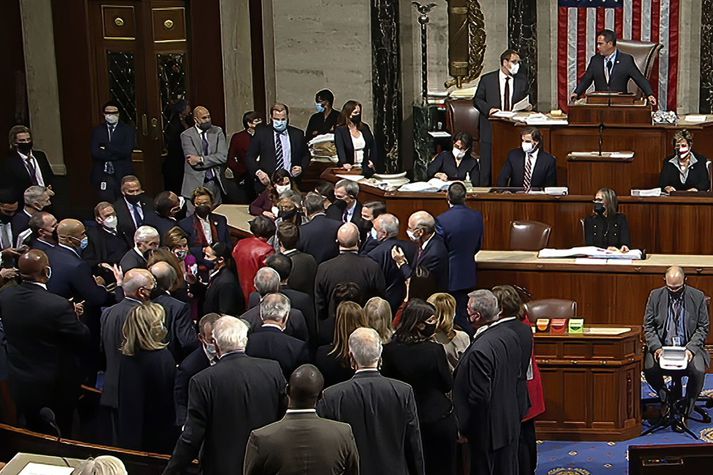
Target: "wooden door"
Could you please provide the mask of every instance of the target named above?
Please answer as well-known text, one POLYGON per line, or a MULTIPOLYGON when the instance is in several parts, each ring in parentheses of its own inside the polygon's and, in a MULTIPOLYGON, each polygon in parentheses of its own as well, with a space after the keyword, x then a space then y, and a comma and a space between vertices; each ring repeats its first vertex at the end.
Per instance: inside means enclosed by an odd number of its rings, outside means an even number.
POLYGON ((185 0, 91 0, 89 10, 91 30, 91 48, 93 53, 95 78, 93 84, 97 107, 97 115, 101 113, 101 105, 112 98, 118 103, 122 120, 136 129, 136 145, 133 155, 134 168, 145 189, 152 195, 164 189, 160 163, 165 152, 163 135, 171 115, 172 107, 178 100, 185 99, 188 88, 188 30, 185 0))

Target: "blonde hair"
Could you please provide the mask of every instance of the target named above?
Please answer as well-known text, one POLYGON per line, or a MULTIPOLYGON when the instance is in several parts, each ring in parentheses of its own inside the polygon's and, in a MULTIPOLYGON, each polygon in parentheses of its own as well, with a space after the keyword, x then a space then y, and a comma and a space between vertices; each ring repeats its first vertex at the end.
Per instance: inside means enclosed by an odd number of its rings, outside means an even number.
POLYGON ((124 342, 121 347, 121 354, 128 356, 132 356, 141 351, 151 351, 163 349, 167 347, 167 343, 164 343, 167 333, 164 323, 165 319, 165 311, 161 305, 149 302, 140 305, 134 308, 130 311, 124 324, 122 330, 124 338, 124 342))
POLYGON ((90 458, 86 460, 71 473, 74 475, 127 475, 128 473, 122 461, 114 456, 103 455, 95 458, 90 458))
POLYGON ((431 304, 436 308, 437 328, 436 332, 441 332, 445 334, 450 341, 455 337, 454 321, 456 310, 456 300, 450 293, 433 293, 426 301, 431 304))
POLYGON ((382 343, 387 343, 390 339, 393 333, 392 324, 391 326, 392 316, 391 307, 385 299, 378 297, 373 297, 368 300, 364 306, 364 311, 367 322, 370 327, 377 331, 382 343))
POLYGON ((348 346, 349 337, 356 328, 369 327, 363 310, 357 303, 350 301, 344 301, 339 304, 336 311, 334 336, 333 339, 333 350, 329 353, 334 355, 343 362, 347 362, 349 357, 349 344, 348 346))

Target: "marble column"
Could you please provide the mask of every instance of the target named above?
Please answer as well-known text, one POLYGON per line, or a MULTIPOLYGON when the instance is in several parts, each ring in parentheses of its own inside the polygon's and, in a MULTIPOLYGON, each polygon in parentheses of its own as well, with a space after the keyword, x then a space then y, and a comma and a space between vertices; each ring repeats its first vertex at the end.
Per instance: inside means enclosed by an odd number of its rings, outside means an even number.
POLYGON ((537 83, 537 103, 532 102, 536 109, 544 112, 559 108, 557 89, 557 60, 558 56, 557 43, 557 2, 537 2, 537 67, 536 74, 538 78, 537 83))
POLYGON ((374 124, 374 134, 387 171, 394 172, 400 169, 401 160, 399 156, 399 148, 402 117, 402 94, 400 71, 399 2, 391 0, 371 0, 372 75, 372 85, 374 124))
POLYGON ((702 5, 700 49, 700 98, 699 100, 700 112, 709 114, 713 112, 713 0, 702 0, 702 5))
POLYGON ((508 47, 519 52, 521 59, 521 69, 527 76, 529 82, 530 100, 530 104, 537 104, 538 63, 537 20, 537 7, 536 3, 528 0, 508 0, 508 28, 509 34, 508 43, 508 47))

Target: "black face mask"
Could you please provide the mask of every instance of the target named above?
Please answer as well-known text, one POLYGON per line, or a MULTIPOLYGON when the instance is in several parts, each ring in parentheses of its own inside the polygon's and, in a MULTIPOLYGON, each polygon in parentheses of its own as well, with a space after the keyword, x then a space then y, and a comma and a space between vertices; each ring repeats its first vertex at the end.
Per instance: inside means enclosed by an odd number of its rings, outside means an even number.
POLYGON ((424 327, 420 330, 420 334, 425 338, 429 338, 435 334, 436 328, 436 323, 424 323, 424 327))
POLYGON ((604 204, 602 203, 595 203, 594 206, 594 212, 598 215, 604 215, 606 209, 604 204))
POLYGON ((361 122, 361 114, 358 114, 351 117, 350 118, 351 122, 356 125, 359 125, 361 122))
POLYGON ((155 286, 151 291, 150 295, 150 299, 153 300, 161 295, 165 295, 165 289, 162 288, 158 286, 155 286))
POLYGON ((13 216, 9 215, 7 215, 4 213, 0 213, 0 222, 4 223, 2 224, 7 224, 11 221, 13 216))
POLYGON ((125 199, 131 204, 133 205, 138 204, 141 198, 141 197, 140 193, 139 195, 124 195, 125 199))
POLYGON ((199 217, 204 219, 209 215, 211 211, 211 207, 207 205, 201 205, 196 207, 195 208, 195 212, 199 217))
POLYGON ((211 126, 212 128, 212 124, 209 120, 209 122, 206 122, 198 124, 198 128, 204 132, 210 130, 211 126))
POLYGON ((17 143, 16 145, 16 149, 21 153, 24 155, 29 155, 32 149, 33 143, 31 142, 27 142, 29 143, 17 143))
POLYGON ((668 289, 669 298, 673 300, 677 300, 681 298, 682 298, 685 289, 685 285, 676 291, 671 291, 673 290, 668 289))

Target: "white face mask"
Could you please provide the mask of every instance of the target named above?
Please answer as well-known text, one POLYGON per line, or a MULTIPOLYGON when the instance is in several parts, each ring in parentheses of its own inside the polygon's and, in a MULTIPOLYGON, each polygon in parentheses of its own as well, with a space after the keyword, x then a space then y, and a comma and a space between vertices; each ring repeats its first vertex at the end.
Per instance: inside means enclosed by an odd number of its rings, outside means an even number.
POLYGON ((511 75, 515 75, 518 73, 520 65, 519 63, 514 63, 516 64, 513 64, 509 70, 510 70, 511 75))
POLYGON ((452 150, 452 152, 453 156, 457 159, 461 159, 465 155, 465 151, 459 149, 454 147, 452 150))
POLYGON ((378 234, 375 228, 372 228, 370 232, 371 237, 375 240, 378 240, 378 234))
POLYGON ((113 215, 112 215, 103 220, 103 224, 106 228, 114 230, 117 226, 118 222, 117 217, 113 215))
POLYGON ((289 184, 287 185, 275 185, 276 192, 280 195, 291 188, 289 184))
POLYGON ((104 114, 105 120, 108 124, 113 125, 117 124, 119 120, 119 118, 118 114, 104 114))
POLYGON ((279 209, 275 206, 274 205, 271 209, 272 214, 276 217, 277 217, 279 213, 279 209))
POLYGON ((690 150, 690 148, 688 147, 681 147, 679 148, 678 149, 678 153, 680 157, 685 157, 689 154, 690 150))
POLYGON ((522 149, 525 153, 529 153, 533 151, 534 149, 535 148, 533 143, 531 142, 522 142, 522 149))
POLYGON ((414 231, 407 229, 407 234, 410 240, 414 241, 418 241, 419 238, 416 236, 414 231))

